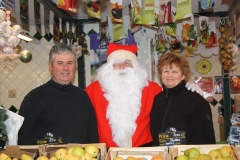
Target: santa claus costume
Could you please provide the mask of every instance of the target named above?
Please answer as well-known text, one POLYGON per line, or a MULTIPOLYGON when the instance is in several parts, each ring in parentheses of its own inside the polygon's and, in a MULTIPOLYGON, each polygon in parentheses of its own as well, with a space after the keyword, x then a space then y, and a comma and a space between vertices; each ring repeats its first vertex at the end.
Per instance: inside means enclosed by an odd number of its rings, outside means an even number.
POLYGON ((136 45, 131 45, 127 46, 118 44, 110 43, 108 47, 108 58, 106 63, 100 67, 97 74, 96 81, 90 84, 86 89, 94 107, 98 124, 99 140, 102 143, 106 143, 107 148, 119 146, 120 147, 135 147, 142 146, 153 141, 150 132, 150 114, 154 97, 163 90, 157 83, 148 81, 147 72, 137 61, 136 53, 138 49, 136 45), (121 69, 114 70, 113 65, 117 63, 121 63, 127 60, 131 60, 132 66, 121 69))

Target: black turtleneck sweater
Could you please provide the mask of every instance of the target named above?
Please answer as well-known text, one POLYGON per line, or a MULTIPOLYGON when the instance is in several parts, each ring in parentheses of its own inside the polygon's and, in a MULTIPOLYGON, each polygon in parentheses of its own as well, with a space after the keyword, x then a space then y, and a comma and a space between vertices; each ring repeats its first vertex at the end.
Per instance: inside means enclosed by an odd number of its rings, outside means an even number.
POLYGON ((22 102, 20 107, 19 114, 24 117, 24 121, 22 126, 18 134, 18 145, 31 145, 43 143, 64 143, 62 144, 71 143, 98 143, 98 137, 97 124, 94 110, 90 100, 86 92, 82 89, 75 86, 71 84, 67 85, 61 85, 52 80, 51 80, 41 86, 34 89, 27 94, 22 102))
POLYGON ((200 95, 198 93, 187 90, 185 81, 181 81, 178 85, 173 88, 166 88, 163 84, 163 91, 157 95, 156 95, 154 99, 153 106, 150 116, 150 124, 151 132, 153 139, 153 146, 159 146, 158 132, 165 132, 167 128, 172 127, 176 128, 179 131, 185 131, 186 137, 186 144, 212 144, 216 143, 213 125, 211 109, 209 103, 200 95))

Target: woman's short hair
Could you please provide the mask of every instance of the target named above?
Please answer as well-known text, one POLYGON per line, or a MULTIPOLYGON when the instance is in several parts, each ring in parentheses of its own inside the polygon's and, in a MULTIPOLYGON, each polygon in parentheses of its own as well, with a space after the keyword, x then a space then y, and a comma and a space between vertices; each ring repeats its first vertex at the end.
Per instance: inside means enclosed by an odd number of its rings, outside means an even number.
MULTIPOLYGON (((192 73, 188 62, 186 58, 175 53, 170 52, 170 53, 163 54, 159 59, 158 61, 157 68, 159 76, 161 77, 161 76, 162 72, 164 66, 168 66, 172 67, 173 64, 180 68, 180 69, 182 72, 182 73, 185 77, 185 81, 187 82, 192 73)), ((160 77, 160 82, 161 80, 162 79, 160 77)))

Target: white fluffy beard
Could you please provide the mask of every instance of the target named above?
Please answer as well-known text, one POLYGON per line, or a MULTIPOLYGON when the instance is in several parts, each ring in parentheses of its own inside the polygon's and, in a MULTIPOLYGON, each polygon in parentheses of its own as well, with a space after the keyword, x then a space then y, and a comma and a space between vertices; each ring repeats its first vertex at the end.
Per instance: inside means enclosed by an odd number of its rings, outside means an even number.
POLYGON ((137 127, 136 120, 138 116, 140 111, 142 94, 142 90, 144 86, 148 85, 147 74, 146 70, 138 65, 138 63, 135 63, 133 68, 128 68, 117 70, 113 70, 112 64, 106 64, 99 69, 96 79, 100 82, 102 88, 105 93, 104 96, 109 103, 107 108, 106 117, 107 118, 112 131, 113 140, 118 146, 123 147, 131 147, 132 143, 131 139, 137 127))

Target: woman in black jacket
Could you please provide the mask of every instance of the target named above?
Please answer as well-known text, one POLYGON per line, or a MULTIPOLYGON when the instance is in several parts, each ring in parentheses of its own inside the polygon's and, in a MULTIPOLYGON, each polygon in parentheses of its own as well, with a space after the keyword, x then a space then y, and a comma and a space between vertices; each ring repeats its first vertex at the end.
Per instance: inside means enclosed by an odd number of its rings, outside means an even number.
POLYGON ((157 68, 160 76, 160 80, 162 84, 163 90, 162 92, 155 96, 153 106, 150 117, 150 124, 151 132, 153 140, 153 146, 159 146, 159 133, 165 131, 170 128, 174 130, 181 131, 185 131, 186 144, 212 144, 216 143, 214 131, 213 126, 211 109, 209 103, 198 93, 189 91, 185 86, 189 78, 191 72, 188 61, 185 58, 175 54, 176 53, 169 53, 161 56, 158 62, 157 68))

